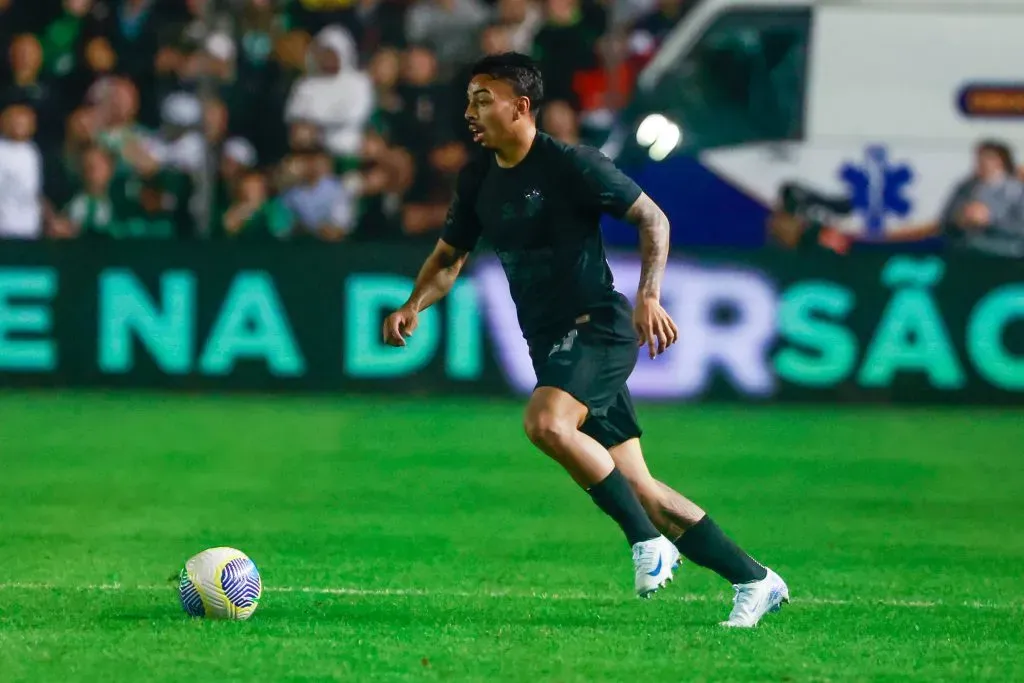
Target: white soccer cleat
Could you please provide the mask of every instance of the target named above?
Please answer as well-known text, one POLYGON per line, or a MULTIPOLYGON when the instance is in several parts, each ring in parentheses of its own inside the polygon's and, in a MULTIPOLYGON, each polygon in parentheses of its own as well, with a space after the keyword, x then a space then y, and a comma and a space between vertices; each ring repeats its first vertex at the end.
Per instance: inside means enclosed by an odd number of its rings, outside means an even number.
POLYGON ((734 606, 727 621, 721 622, 722 627, 749 628, 755 627, 764 615, 781 610, 781 604, 790 602, 789 590, 782 578, 771 569, 767 569, 767 575, 763 580, 734 585, 736 593, 734 599, 734 606))
POLYGON ((635 572, 635 589, 638 596, 646 599, 673 579, 673 570, 680 565, 680 555, 678 550, 664 535, 653 539, 636 543, 632 547, 635 572))

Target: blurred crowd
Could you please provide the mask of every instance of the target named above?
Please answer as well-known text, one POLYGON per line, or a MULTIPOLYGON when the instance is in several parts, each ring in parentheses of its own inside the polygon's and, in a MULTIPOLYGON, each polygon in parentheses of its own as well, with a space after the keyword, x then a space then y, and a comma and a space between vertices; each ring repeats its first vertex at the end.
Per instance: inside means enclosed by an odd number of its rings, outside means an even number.
POLYGON ((530 53, 542 63, 547 94, 540 127, 562 140, 600 142, 630 90, 636 74, 693 0, 66 0, 0 0, 0 141, 0 238, 177 238, 367 240, 435 238, 443 222, 458 171, 466 160, 470 141, 462 116, 469 65, 482 54, 514 50, 530 53))

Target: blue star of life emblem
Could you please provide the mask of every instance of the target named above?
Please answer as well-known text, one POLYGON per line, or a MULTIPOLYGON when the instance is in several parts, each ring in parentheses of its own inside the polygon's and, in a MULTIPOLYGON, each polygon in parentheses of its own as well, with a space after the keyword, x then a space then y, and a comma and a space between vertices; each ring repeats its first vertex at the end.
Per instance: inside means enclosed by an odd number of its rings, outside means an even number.
POLYGON ((885 146, 869 146, 866 150, 863 164, 845 163, 840 170, 840 177, 849 186, 853 208, 864 217, 864 222, 867 233, 876 236, 884 234, 889 215, 905 218, 912 211, 912 202, 902 194, 906 188, 914 180, 914 172, 907 164, 892 164, 885 146))

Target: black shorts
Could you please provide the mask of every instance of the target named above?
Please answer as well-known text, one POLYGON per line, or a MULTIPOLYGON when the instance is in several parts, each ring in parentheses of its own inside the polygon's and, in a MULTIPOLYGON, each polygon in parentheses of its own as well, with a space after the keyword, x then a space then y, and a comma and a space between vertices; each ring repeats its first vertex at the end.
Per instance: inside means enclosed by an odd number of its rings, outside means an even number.
POLYGON ((548 345, 531 345, 531 356, 537 377, 537 387, 553 387, 567 392, 587 407, 588 415, 580 429, 608 449, 642 435, 626 383, 636 364, 639 350, 635 342, 627 339, 613 340, 598 334, 585 323, 573 329, 559 341, 548 345))

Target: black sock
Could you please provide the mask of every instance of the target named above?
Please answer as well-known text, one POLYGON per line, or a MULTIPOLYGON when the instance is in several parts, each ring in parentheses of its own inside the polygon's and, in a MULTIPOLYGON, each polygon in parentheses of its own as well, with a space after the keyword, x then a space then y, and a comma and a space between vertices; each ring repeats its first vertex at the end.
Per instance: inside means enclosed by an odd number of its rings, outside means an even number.
POLYGON ((660 533, 653 525, 634 491, 620 471, 616 467, 605 479, 587 489, 594 502, 609 516, 617 522, 625 534, 630 545, 658 537, 660 533))
POLYGON ((712 570, 734 585, 764 579, 767 574, 766 569, 754 560, 728 538, 709 516, 705 515, 698 523, 684 532, 674 543, 683 556, 698 565, 712 570))

